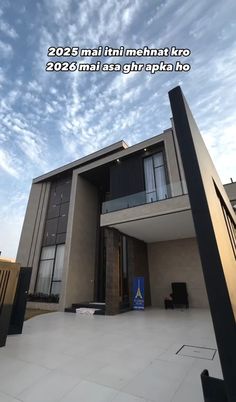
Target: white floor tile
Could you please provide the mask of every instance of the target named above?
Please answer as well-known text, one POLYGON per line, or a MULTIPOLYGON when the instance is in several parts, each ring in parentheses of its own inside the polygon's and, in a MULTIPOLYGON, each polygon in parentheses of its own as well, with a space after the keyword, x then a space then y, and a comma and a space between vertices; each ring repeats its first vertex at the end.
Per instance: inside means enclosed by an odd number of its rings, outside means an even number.
MULTIPOLYGON (((223 376, 220 363, 219 356, 217 352, 213 360, 196 359, 193 366, 193 370, 197 371, 198 374, 202 372, 204 369, 208 369, 209 373, 210 376, 218 378, 223 379, 223 376)), ((192 370, 190 373, 191 374, 192 370)))
POLYGON ((119 392, 119 394, 111 401, 114 402, 149 402, 145 399, 141 398, 122 392, 119 392))
POLYGON ((122 390, 134 395, 156 401, 169 402, 179 387, 181 383, 186 376, 188 370, 188 366, 182 362, 177 362, 157 361, 152 363, 137 376, 126 386, 122 390))
POLYGON ((79 385, 75 387, 72 391, 60 400, 60 402, 111 402, 114 398, 117 392, 111 388, 106 387, 101 385, 92 383, 87 381, 82 381, 79 385))
POLYGON ((5 373, 0 376, 0 390, 12 396, 16 396, 37 381, 42 377, 46 375, 51 371, 42 367, 27 363, 22 363, 20 368, 18 363, 12 366, 10 372, 8 369, 5 373))
POLYGON ((97 383, 111 387, 119 390, 122 386, 123 387, 136 376, 137 372, 128 368, 124 366, 114 365, 107 365, 107 366, 96 372, 94 372, 86 377, 89 381, 97 383))
POLYGON ((124 352, 126 353, 120 353, 119 357, 113 362, 112 363, 113 366, 124 367, 132 371, 137 372, 137 373, 145 368, 150 365, 150 363, 155 359, 151 359, 144 355, 142 357, 128 352, 124 352))
POLYGON ((184 382, 176 392, 171 400, 171 402, 204 402, 203 395, 200 382, 195 381, 194 383, 190 382, 184 382))
POLYGON ((19 399, 25 402, 55 402, 59 400, 64 396, 68 394, 81 380, 81 379, 75 377, 69 376, 64 373, 56 373, 53 371, 46 376, 40 378, 41 379, 34 384, 18 395, 19 399))
POLYGON ((106 364, 102 362, 86 356, 87 357, 78 357, 71 359, 65 364, 59 365, 56 371, 59 371, 67 373, 69 375, 75 375, 80 377, 83 378, 91 374, 92 373, 100 372, 100 371, 106 364))
POLYGON ((1 348, 0 351, 0 385, 2 376, 7 376, 11 374, 12 370, 16 370, 19 371, 24 368, 25 364, 24 362, 17 359, 12 356, 9 356, 9 355, 6 350, 6 348, 1 348))
POLYGON ((20 400, 18 399, 16 399, 1 392, 0 393, 0 402, 20 402, 20 400))
POLYGON ((12 348, 12 349, 8 347, 8 352, 10 357, 14 358, 14 357, 23 362, 32 363, 50 369, 54 369, 61 365, 66 363, 71 357, 64 354, 59 351, 58 352, 52 351, 48 348, 41 348, 36 345, 23 345, 19 348, 12 348))
POLYGON ((6 347, 0 349, 0 402, 54 402, 58 401, 73 402, 110 402, 193 402, 202 400, 200 381, 200 375, 203 369, 207 368, 211 376, 222 378, 218 353, 212 361, 184 356, 176 355, 177 350, 184 344, 215 348, 215 338, 209 310, 164 310, 151 308, 140 313, 133 311, 112 317, 107 316, 80 317, 75 314, 53 313, 39 316, 25 322, 23 335, 8 337, 6 347))
POLYGON ((109 364, 111 361, 115 361, 119 356, 119 353, 106 347, 99 347, 101 348, 96 348, 98 349, 94 351, 89 353, 87 356, 88 358, 92 358, 105 364, 109 364))

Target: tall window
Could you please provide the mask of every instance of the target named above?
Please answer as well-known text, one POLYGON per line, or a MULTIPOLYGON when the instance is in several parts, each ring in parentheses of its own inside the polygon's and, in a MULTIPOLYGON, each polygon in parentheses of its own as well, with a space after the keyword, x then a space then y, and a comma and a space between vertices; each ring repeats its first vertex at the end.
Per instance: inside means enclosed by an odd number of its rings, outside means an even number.
POLYGON ((164 160, 163 152, 161 151, 153 155, 144 159, 144 173, 145 177, 146 195, 147 202, 151 202, 168 198, 168 190, 167 185, 166 170, 164 160))
POLYGON ((42 293, 48 295, 59 295, 60 293, 62 273, 63 267, 64 256, 64 252, 65 244, 60 244, 62 245, 43 247, 42 249, 38 273, 36 288, 36 293, 42 293))

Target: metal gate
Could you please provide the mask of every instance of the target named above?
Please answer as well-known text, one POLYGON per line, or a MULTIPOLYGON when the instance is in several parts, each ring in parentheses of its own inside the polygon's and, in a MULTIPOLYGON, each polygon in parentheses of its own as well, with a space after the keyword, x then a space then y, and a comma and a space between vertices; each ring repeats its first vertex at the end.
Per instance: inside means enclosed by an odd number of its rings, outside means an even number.
POLYGON ((32 269, 28 267, 21 267, 20 270, 18 283, 12 310, 10 323, 9 327, 8 334, 21 334, 23 326, 28 292, 32 269))

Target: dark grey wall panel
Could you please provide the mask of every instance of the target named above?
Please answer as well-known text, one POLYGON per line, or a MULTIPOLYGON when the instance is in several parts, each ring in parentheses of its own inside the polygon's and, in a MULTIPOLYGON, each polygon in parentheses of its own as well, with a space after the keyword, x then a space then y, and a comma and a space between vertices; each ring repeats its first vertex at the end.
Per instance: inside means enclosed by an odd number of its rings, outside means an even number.
POLYGON ((67 217, 65 214, 64 216, 60 216, 58 219, 58 222, 57 233, 62 233, 66 232, 67 226, 67 217))
POLYGON ((58 217, 60 212, 60 206, 58 205, 54 204, 50 206, 49 206, 47 215, 47 219, 50 219, 58 217))
POLYGON ((64 215, 68 216, 69 206, 69 202, 66 203, 62 204, 61 203, 60 210, 60 216, 64 216, 64 215))
POLYGON ((61 244, 65 243, 66 239, 66 233, 60 233, 56 235, 56 244, 61 244))
POLYGON ((116 163, 116 164, 110 167, 110 194, 112 199, 144 191, 144 180, 143 163, 143 159, 141 155, 136 155, 136 156, 121 160, 120 163, 116 163))
POLYGON ((235 215, 222 184, 217 173, 186 101, 180 87, 175 87, 169 94, 177 138, 183 163, 192 211, 204 276, 218 348, 227 394, 229 402, 236 402, 236 327, 235 323, 236 311, 236 263, 234 251, 235 230, 236 224, 235 215))
POLYGON ((53 234, 51 235, 50 235, 46 237, 44 237, 42 246, 51 246, 56 244, 56 236, 57 235, 53 234))
POLYGON ((67 226, 69 206, 70 195, 71 185, 71 178, 66 178, 60 179, 52 183, 51 188, 46 219, 44 233, 43 242, 42 246, 46 246, 58 244, 65 242, 67 226))
POLYGON ((55 234, 57 232, 58 218, 54 218, 52 219, 51 219, 46 222, 45 229, 45 233, 48 235, 55 234))

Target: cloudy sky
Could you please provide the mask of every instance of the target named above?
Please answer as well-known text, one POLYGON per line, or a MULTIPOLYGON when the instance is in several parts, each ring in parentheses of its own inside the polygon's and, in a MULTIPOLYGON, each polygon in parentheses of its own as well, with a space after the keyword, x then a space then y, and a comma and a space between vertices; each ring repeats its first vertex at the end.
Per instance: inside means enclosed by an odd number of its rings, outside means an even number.
MULTIPOLYGON (((189 0, 185 1, 167 0, 16 0, 1 0, 0 7, 0 218, 1 225, 0 238, 0 249, 5 256, 15 257, 32 178, 112 143, 123 138, 130 145, 155 135, 170 126, 170 107, 168 101, 168 92, 172 87, 181 84, 223 182, 229 182, 231 176, 236 181, 235 150, 236 113, 235 109, 236 91, 236 0, 189 0), (83 48, 95 48, 100 45, 105 46, 135 48, 146 46, 152 48, 175 47, 191 49, 191 56, 186 59, 191 65, 191 71, 186 73, 164 72, 153 74, 146 72, 127 74, 117 73, 45 72, 45 63, 49 61, 46 50, 52 46, 73 46, 83 48)), ((108 61, 124 63, 128 60, 113 58, 108 61)), ((149 58, 138 62, 155 62, 149 58)))

